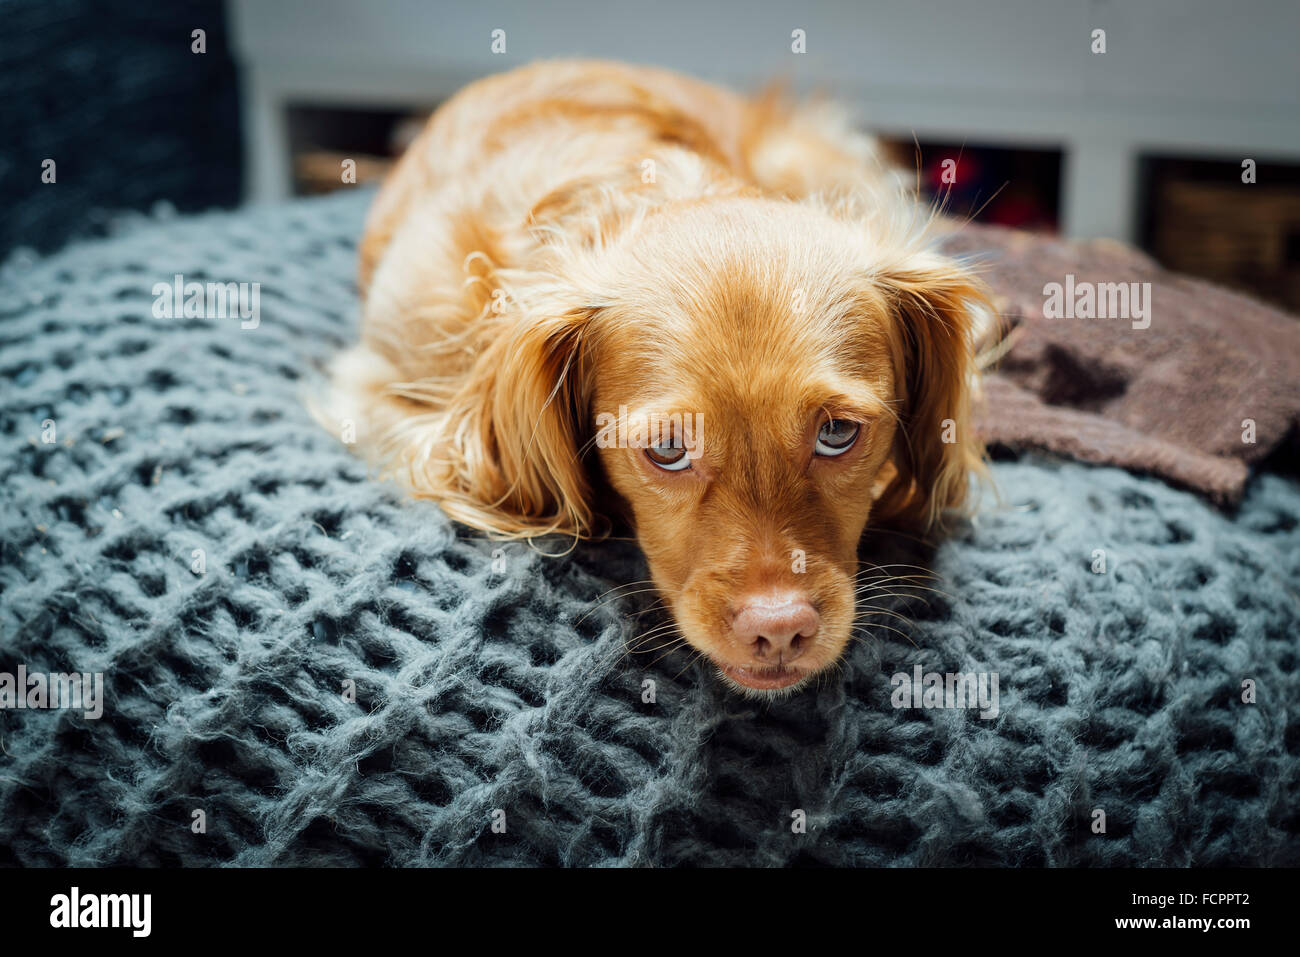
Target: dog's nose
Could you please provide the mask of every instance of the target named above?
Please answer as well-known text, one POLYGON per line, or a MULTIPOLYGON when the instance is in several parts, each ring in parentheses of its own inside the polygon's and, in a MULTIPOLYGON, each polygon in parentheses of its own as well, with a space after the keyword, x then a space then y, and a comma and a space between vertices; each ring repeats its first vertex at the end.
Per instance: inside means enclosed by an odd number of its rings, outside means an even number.
POLYGON ((733 620, 733 632, 740 642, 751 647, 751 652, 756 659, 773 664, 787 664, 799 657, 811 643, 821 624, 816 611, 805 598, 784 594, 751 598, 740 606, 733 620))

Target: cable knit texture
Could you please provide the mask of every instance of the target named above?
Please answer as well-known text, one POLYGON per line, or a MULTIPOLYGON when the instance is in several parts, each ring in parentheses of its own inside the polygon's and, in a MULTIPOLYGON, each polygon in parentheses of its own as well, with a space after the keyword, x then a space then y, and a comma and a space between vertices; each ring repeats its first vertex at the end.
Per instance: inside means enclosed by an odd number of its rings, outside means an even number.
POLYGON ((3 509, 0 519, 0 672, 104 672, 107 702, 100 721, 71 710, 0 710, 0 863, 121 865, 280 864, 874 864, 1167 865, 1300 864, 1299 485, 1278 475, 1255 478, 1236 516, 1224 516, 1190 494, 1119 470, 1037 459, 999 461, 994 472, 1005 500, 932 551, 892 535, 869 538, 863 552, 871 561, 927 564, 945 592, 890 605, 908 620, 873 618, 838 676, 783 702, 762 705, 730 695, 707 669, 680 654, 624 654, 626 642, 658 620, 643 596, 599 604, 608 588, 648 577, 630 542, 591 543, 555 559, 517 543, 498 545, 450 524, 433 504, 405 501, 310 419, 301 399, 319 385, 322 360, 355 335, 354 256, 367 196, 350 194, 232 215, 123 223, 116 235, 39 260, 11 259, 0 271, 3 509), (261 282, 260 325, 242 330, 238 319, 155 318, 153 286, 179 273, 188 281, 261 282), (895 709, 891 675, 923 671, 997 673, 998 717, 956 709, 895 709))

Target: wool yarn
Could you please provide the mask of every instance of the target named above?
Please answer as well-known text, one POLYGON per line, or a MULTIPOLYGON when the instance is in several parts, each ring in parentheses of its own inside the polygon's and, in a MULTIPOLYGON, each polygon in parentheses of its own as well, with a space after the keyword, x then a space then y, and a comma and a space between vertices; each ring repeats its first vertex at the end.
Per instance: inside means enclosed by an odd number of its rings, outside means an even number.
POLYGON ((524 544, 490 542, 379 481, 305 410, 325 358, 356 335, 355 247, 369 195, 353 193, 231 213, 122 223, 112 236, 0 267, 0 470, 0 671, 102 672, 105 714, 96 721, 75 710, 0 709, 0 863, 34 865, 727 865, 1238 865, 1300 863, 1300 483, 1274 474, 1256 476, 1236 514, 1222 514, 1191 494, 1121 470, 1034 457, 1002 457, 993 470, 1003 498, 934 548, 882 533, 863 542, 870 562, 923 564, 941 578, 940 592, 918 590, 867 621, 839 673, 786 700, 759 704, 733 695, 686 653, 626 653, 629 641, 659 620, 650 602, 602 594, 648 575, 632 542, 592 542, 554 558, 524 544), (260 283, 260 320, 155 316, 156 286, 179 274, 187 281, 260 283), (894 675, 923 672, 997 674, 1001 693, 996 718, 964 708, 894 708, 894 675))

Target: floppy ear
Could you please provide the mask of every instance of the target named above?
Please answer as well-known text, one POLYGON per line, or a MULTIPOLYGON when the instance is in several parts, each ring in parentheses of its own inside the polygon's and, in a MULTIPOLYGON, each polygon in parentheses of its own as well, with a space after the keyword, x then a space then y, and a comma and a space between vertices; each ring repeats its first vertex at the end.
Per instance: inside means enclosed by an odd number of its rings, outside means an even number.
POLYGON ((927 528, 942 524, 944 510, 962 508, 967 504, 971 474, 986 475, 983 444, 975 434, 970 409, 978 375, 974 353, 975 337, 995 314, 983 284, 960 264, 936 254, 920 253, 875 277, 890 307, 895 329, 895 370, 901 402, 891 461, 896 473, 875 506, 877 519, 927 528))
POLYGON ((509 323, 487 338, 486 346, 440 410, 399 421, 386 438, 390 463, 416 496, 437 499, 450 517, 491 534, 519 538, 559 532, 579 538, 595 532, 591 487, 581 457, 589 400, 583 368, 584 335, 592 315, 587 309, 556 309, 543 319, 536 312, 508 318, 485 317, 480 321, 509 323))

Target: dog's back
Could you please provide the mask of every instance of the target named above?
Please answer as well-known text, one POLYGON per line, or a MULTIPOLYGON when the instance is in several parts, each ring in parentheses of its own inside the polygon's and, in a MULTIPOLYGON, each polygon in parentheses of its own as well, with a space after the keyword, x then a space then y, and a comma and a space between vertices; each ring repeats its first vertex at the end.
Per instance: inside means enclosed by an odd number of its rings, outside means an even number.
POLYGON ((548 61, 483 79, 463 89, 436 112, 386 182, 371 211, 361 249, 360 284, 363 295, 395 235, 418 202, 442 190, 457 194, 461 210, 485 217, 506 233, 523 229, 535 207, 554 194, 592 180, 631 188, 656 184, 654 157, 682 150, 702 161, 701 175, 693 182, 662 185, 661 191, 674 196, 738 181, 794 198, 812 193, 875 186, 881 170, 871 139, 855 134, 837 111, 827 105, 795 108, 773 92, 751 100, 716 86, 661 69, 598 61, 548 61))
POLYGON ((539 486, 534 494, 504 476, 499 440, 476 414, 491 383, 514 313, 543 308, 561 257, 616 241, 636 221, 662 208, 731 195, 795 200, 823 195, 869 211, 887 234, 910 215, 899 182, 878 159, 874 140, 855 132, 843 113, 830 103, 794 103, 774 90, 752 99, 666 70, 598 61, 551 61, 486 78, 464 89, 438 109, 381 189, 370 212, 361 245, 359 283, 363 301, 361 342, 335 358, 330 399, 316 414, 333 431, 354 432, 358 446, 416 495, 437 498, 451 515, 477 527, 525 532, 492 504, 500 496, 515 498, 511 513, 551 513, 554 495, 539 486))
POLYGON ((440 395, 469 364, 481 345, 477 320, 507 300, 510 270, 525 268, 545 246, 547 230, 584 234, 594 243, 619 226, 623 215, 639 215, 657 204, 700 195, 753 190, 794 198, 816 193, 889 192, 871 140, 855 133, 831 105, 795 107, 774 92, 754 99, 665 70, 596 61, 550 61, 480 80, 452 97, 434 115, 382 187, 368 218, 360 252, 359 285, 363 300, 362 344, 340 357, 335 366, 336 399, 324 417, 356 422, 362 443, 438 403, 440 395))

